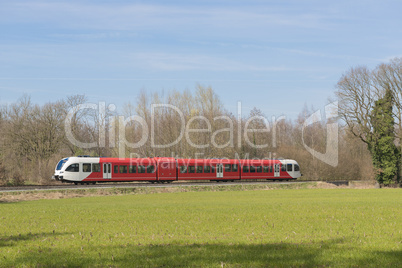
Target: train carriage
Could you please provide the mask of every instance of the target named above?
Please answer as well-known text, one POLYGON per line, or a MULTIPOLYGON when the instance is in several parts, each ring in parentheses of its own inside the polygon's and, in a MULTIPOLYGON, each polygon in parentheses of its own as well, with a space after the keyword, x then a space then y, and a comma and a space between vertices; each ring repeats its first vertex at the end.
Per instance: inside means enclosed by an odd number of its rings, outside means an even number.
POLYGON ((54 179, 65 182, 80 183, 113 182, 145 181, 154 182, 188 181, 197 180, 222 181, 249 180, 253 179, 282 180, 296 179, 301 176, 300 168, 296 161, 288 159, 284 160, 270 159, 272 160, 261 160, 213 159, 178 159, 166 157, 146 158, 117 158, 95 157, 82 156, 84 157, 70 157, 60 160, 55 169, 54 179))

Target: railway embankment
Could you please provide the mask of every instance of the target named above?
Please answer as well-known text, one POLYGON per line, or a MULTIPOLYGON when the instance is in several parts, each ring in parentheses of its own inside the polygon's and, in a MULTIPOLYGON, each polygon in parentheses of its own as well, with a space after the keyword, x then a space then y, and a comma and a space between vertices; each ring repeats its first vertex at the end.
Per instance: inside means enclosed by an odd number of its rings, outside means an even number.
POLYGON ((15 202, 46 199, 55 199, 74 198, 90 196, 128 195, 168 193, 187 192, 208 192, 231 191, 275 190, 294 189, 335 189, 339 188, 362 189, 366 189, 375 188, 375 182, 367 181, 351 181, 347 184, 337 184, 318 181, 313 182, 274 182, 236 183, 213 183, 209 184, 205 183, 177 183, 161 185, 145 184, 114 184, 110 185, 106 184, 74 187, 62 186, 40 186, 18 187, 4 187, 0 188, 0 202, 15 202))

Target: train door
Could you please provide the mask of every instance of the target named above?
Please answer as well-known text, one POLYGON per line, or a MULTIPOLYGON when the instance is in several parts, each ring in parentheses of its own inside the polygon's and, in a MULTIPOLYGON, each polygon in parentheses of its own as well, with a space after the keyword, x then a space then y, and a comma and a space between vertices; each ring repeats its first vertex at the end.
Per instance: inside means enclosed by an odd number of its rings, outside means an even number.
POLYGON ((161 181, 169 181, 176 180, 177 173, 176 164, 176 160, 173 158, 158 158, 156 162, 157 166, 157 170, 156 171, 157 175, 157 179, 161 181))
POLYGON ((216 177, 219 178, 223 178, 223 165, 221 164, 217 164, 216 167, 216 177))
POLYGON ((279 177, 280 175, 280 165, 279 164, 275 164, 274 167, 274 177, 279 177))
POLYGON ((110 179, 112 178, 111 167, 111 163, 103 163, 103 179, 110 179))

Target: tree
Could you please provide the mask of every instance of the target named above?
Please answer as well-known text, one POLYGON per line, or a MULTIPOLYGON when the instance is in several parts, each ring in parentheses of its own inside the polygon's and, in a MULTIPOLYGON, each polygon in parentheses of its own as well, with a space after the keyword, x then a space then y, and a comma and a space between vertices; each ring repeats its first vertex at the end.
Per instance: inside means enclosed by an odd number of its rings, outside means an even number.
MULTIPOLYGON (((393 96, 391 90, 387 89, 384 97, 375 102, 375 105, 372 113, 373 131, 372 140, 368 147, 372 155, 373 164, 376 169, 376 180, 382 184, 391 184, 398 173, 398 167, 400 155, 399 151, 394 143, 395 138, 394 125, 395 124, 392 111, 393 105, 393 96)), ((399 177, 397 177, 397 181, 399 181, 399 177)))

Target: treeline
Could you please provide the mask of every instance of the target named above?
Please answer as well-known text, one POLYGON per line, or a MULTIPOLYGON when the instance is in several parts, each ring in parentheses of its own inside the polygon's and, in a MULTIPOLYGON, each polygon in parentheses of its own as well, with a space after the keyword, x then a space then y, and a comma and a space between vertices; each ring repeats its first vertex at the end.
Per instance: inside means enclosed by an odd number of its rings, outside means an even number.
POLYGON ((373 179, 374 175, 369 152, 363 142, 340 124, 338 130, 336 164, 329 165, 305 148, 324 154, 327 149, 328 121, 321 121, 308 125, 304 123, 315 111, 306 107, 294 121, 283 117, 268 117, 255 107, 249 114, 233 114, 225 109, 219 97, 212 88, 197 86, 195 91, 172 92, 166 95, 142 92, 138 97, 136 103, 128 103, 117 114, 114 106, 103 103, 88 105, 87 97, 78 95, 54 102, 41 105, 32 103, 29 96, 24 96, 15 103, 2 107, 0 114, 0 180, 2 184, 49 183, 56 164, 63 157, 75 155, 107 156, 116 157, 151 157, 160 156, 182 158, 288 158, 297 160, 301 167, 304 179, 315 180, 354 180, 373 179))

